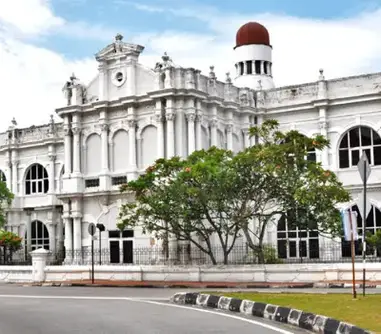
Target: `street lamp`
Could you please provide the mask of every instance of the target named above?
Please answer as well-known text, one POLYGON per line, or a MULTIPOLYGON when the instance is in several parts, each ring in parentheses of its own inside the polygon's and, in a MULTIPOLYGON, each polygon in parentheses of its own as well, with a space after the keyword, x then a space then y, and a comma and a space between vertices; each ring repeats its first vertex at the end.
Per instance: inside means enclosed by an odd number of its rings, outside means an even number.
POLYGON ((105 227, 104 224, 100 223, 97 223, 96 226, 98 228, 99 232, 99 265, 101 265, 101 232, 105 231, 105 227))

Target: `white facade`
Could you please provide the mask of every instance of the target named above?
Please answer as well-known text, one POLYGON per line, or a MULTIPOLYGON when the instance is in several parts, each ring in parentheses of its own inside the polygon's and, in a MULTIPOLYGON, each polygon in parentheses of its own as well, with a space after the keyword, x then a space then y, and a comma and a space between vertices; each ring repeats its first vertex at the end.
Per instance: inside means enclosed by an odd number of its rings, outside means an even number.
MULTIPOLYGON (((53 121, 44 126, 19 129, 14 122, 7 132, 0 134, 0 168, 8 186, 16 196, 9 213, 7 228, 25 238, 28 251, 43 246, 51 250, 66 249, 66 262, 80 262, 82 255, 77 251, 89 249, 91 239, 88 233, 88 224, 101 222, 107 227, 102 239, 103 247, 127 247, 150 246, 152 239, 138 231, 129 231, 122 236, 116 235, 116 219, 119 205, 129 196, 120 194, 119 185, 135 178, 159 157, 186 156, 193 151, 214 145, 236 151, 255 144, 254 138, 249 138, 248 128, 270 118, 279 120, 283 130, 296 129, 309 136, 318 133, 328 137, 332 143, 330 148, 316 154, 317 160, 337 174, 346 187, 352 190, 354 201, 361 193, 361 182, 356 165, 362 149, 370 151, 372 171, 369 181, 369 195, 374 211, 374 223, 367 228, 381 228, 381 148, 381 73, 329 80, 325 80, 322 71, 316 82, 266 90, 257 83, 249 88, 237 88, 228 74, 225 82, 217 81, 212 67, 209 75, 202 75, 199 70, 175 66, 168 56, 164 55, 154 69, 144 67, 138 60, 144 47, 124 42, 119 34, 114 42, 95 55, 99 63, 98 74, 88 85, 83 85, 73 76, 64 88, 67 104, 55 110, 64 122, 55 125, 53 121), (363 143, 357 143, 354 132, 361 127, 363 134, 363 143), (351 131, 352 146, 345 149, 343 139, 351 131)), ((268 240, 277 243, 276 226, 268 235, 268 240)), ((287 256, 295 257, 293 249, 287 248, 287 256)), ((312 236, 306 239, 306 248, 312 241, 312 236)))

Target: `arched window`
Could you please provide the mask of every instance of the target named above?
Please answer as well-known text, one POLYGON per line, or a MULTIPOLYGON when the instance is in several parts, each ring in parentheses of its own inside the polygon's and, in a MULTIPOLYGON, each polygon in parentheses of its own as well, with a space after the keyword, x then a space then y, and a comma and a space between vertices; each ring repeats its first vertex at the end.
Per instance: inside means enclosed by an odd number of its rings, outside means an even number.
POLYGON ((340 143, 339 150, 339 168, 346 168, 353 167, 357 165, 363 152, 366 152, 370 165, 381 165, 381 138, 378 133, 369 127, 364 126, 360 126, 352 129, 345 133, 340 143))
POLYGON ((42 165, 38 164, 33 164, 35 165, 30 166, 27 172, 25 182, 25 191, 26 195, 35 194, 43 194, 48 192, 49 186, 48 174, 46 170, 42 165))
MULTIPOLYGON (((48 230, 45 224, 40 221, 36 220, 31 223, 31 239, 32 251, 41 248, 48 250, 49 250, 49 235, 48 230)), ((29 244, 28 243, 28 239, 29 237, 27 233, 25 235, 25 245, 29 244)))
POLYGON ((0 181, 2 182, 6 182, 6 178, 5 174, 1 169, 0 172, 0 181))
MULTIPOLYGON (((297 216, 291 211, 279 219, 277 227, 277 239, 278 257, 285 259, 302 259, 304 258, 315 259, 319 258, 319 235, 316 227, 313 223, 305 225, 311 228, 301 228, 297 226, 296 222, 302 220, 302 218, 297 216)), ((298 213, 302 215, 302 212, 298 213)))
MULTIPOLYGON (((381 230, 381 211, 374 206, 372 206, 369 214, 367 217, 365 227, 366 234, 375 234, 377 230, 381 230)), ((355 205, 350 209, 357 213, 357 223, 359 239, 355 241, 355 256, 361 256, 362 254, 362 211, 360 215, 359 206, 355 205)), ((351 257, 351 250, 350 241, 345 241, 343 238, 342 245, 342 257, 351 257)), ((367 255, 371 255, 375 256, 376 255, 381 257, 381 251, 372 250, 367 244, 367 255)))

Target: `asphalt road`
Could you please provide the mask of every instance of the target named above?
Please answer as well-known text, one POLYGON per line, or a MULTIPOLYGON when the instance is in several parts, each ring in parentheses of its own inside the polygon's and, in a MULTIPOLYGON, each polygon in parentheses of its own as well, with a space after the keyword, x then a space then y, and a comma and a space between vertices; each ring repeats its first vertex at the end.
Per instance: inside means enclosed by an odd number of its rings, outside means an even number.
POLYGON ((234 333, 247 334, 251 333, 272 334, 294 334, 307 332, 287 326, 283 326, 263 319, 233 315, 229 313, 168 304, 168 298, 177 290, 157 289, 88 288, 56 287, 26 287, 0 284, 1 311, 0 316, 0 334, 21 334, 80 333, 105 334, 114 333, 143 334, 147 333, 158 334, 185 333, 189 334, 202 333, 234 333))

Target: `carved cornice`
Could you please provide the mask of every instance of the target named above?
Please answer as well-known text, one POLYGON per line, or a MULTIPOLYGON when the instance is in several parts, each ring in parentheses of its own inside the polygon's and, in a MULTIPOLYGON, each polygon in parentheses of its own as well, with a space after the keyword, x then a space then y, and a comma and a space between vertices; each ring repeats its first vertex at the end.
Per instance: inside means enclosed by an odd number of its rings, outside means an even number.
POLYGON ((129 128, 133 128, 132 129, 136 128, 137 124, 137 121, 135 120, 128 120, 128 124, 129 128))
POLYGON ((80 135, 82 131, 82 129, 78 127, 74 127, 73 129, 72 127, 72 131, 74 135, 80 135))
POLYGON ((100 127, 101 127, 101 131, 105 132, 109 131, 109 125, 107 124, 101 124, 100 127))
POLYGON ((187 115, 186 113, 186 118, 188 122, 194 122, 196 117, 197 116, 193 113, 188 113, 187 115))
POLYGON ((174 121, 175 117, 175 113, 171 112, 172 113, 166 113, 166 114, 165 116, 167 121, 174 121))
POLYGON ((210 126, 213 128, 217 128, 218 124, 218 119, 214 119, 216 118, 210 120, 210 126))
POLYGON ((154 116, 155 121, 158 123, 162 122, 164 119, 163 115, 158 113, 157 112, 154 116))
POLYGON ((319 121, 319 127, 322 131, 322 129, 324 130, 328 129, 328 122, 326 121, 319 121))
POLYGON ((57 156, 56 154, 49 154, 48 157, 49 155, 49 160, 53 162, 56 160, 57 156))

